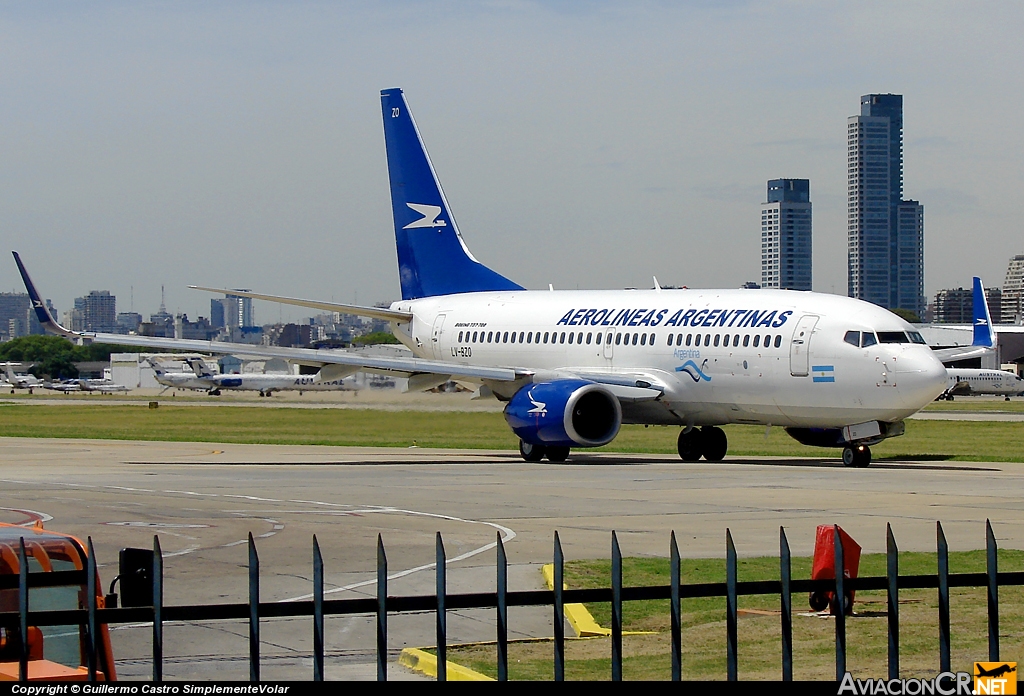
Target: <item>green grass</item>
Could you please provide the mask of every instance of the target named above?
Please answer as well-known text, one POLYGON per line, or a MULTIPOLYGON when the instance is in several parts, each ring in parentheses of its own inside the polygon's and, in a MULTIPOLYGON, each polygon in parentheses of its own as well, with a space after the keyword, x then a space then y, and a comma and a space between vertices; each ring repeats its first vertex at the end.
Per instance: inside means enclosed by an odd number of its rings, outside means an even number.
MULTIPOLYGON (((624 631, 652 631, 653 635, 623 636, 623 675, 628 679, 667 679, 670 675, 669 609, 667 601, 626 602, 623 609, 624 631)), ((684 599, 682 628, 684 677, 690 679, 725 679, 725 598, 684 599)), ((779 679, 781 672, 779 597, 775 596, 739 597, 740 618, 738 651, 740 679, 779 679)), ((936 590, 905 590, 900 593, 901 635, 901 670, 904 676, 934 676, 938 671, 938 607, 936 590)), ((856 614, 847 621, 848 669, 860 678, 887 676, 886 593, 862 592, 857 594, 856 614)), ((834 619, 799 615, 809 612, 806 595, 793 596, 794 676, 798 679, 834 679, 834 619)), ((953 670, 969 671, 974 660, 987 659, 986 596, 984 588, 955 588, 950 591, 953 670)), ((610 675, 610 639, 569 640, 566 647, 566 674, 569 679, 608 679, 610 675)), ((1024 588, 1000 588, 1001 658, 1024 662, 1024 588)), ((509 649, 509 676, 514 679, 552 679, 552 643, 513 643, 509 649)), ((626 586, 665 585, 669 583, 668 559, 628 558, 623 560, 623 581, 626 586)), ((565 568, 566 585, 575 588, 607 587, 610 582, 610 561, 567 561, 565 568)), ((494 646, 449 647, 449 659, 491 676, 496 675, 494 646)), ((724 559, 684 559, 681 564, 682 583, 724 582, 724 559)), ((780 562, 775 557, 739 559, 738 574, 740 581, 778 579, 780 562)), ((935 553, 901 553, 900 573, 904 575, 936 573, 935 553)), ((950 553, 950 571, 956 573, 985 571, 984 551, 950 553)), ((885 575, 885 554, 871 554, 861 557, 860 577, 885 575)), ((999 553, 1000 571, 1024 570, 1024 551, 1004 550, 999 553)), ((610 605, 593 603, 587 607, 601 625, 610 626, 610 605)), ((810 558, 792 558, 793 577, 810 577, 810 558)))
MULTIPOLYGON (((40 405, 21 401, 0 404, 0 434, 8 436, 276 444, 423 447, 464 448, 516 450, 517 441, 498 412, 446 412, 345 409, 251 408, 174 406, 164 402, 154 411, 145 405, 109 406, 99 404, 40 405)), ((983 461, 1024 461, 1024 426, 1013 422, 911 421, 906 422, 906 435, 886 441, 872 448, 875 460, 904 459, 983 461)), ((764 426, 726 426, 732 456, 784 456, 837 458, 840 450, 804 447, 776 426, 766 435, 764 426)), ((675 455, 678 427, 624 426, 619 436, 602 451, 675 455)))

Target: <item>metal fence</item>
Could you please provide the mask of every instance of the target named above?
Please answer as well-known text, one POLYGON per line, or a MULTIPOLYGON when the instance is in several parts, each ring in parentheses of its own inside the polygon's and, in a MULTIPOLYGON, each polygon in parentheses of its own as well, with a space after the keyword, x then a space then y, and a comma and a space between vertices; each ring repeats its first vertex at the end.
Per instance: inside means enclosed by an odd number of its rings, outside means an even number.
MULTIPOLYGON (((377 547, 377 598, 324 600, 324 566, 317 538, 313 535, 313 599, 306 601, 260 602, 260 564, 252 534, 248 539, 249 602, 241 603, 163 606, 163 561, 158 537, 154 536, 152 607, 97 608, 96 563, 91 537, 88 542, 87 567, 83 570, 28 574, 25 546, 21 540, 19 577, 0 577, 0 589, 19 589, 19 612, 0 612, 0 624, 28 635, 28 626, 79 625, 83 630, 89 680, 97 679, 97 634, 100 624, 152 622, 153 681, 163 678, 163 622, 248 619, 250 681, 260 681, 260 620, 275 617, 311 617, 314 642, 313 681, 323 681, 325 661, 324 616, 367 614, 376 616, 376 659, 378 680, 387 680, 388 619, 393 613, 433 611, 436 617, 437 679, 446 681, 447 611, 493 607, 496 612, 497 679, 508 679, 508 607, 549 606, 553 609, 553 675, 556 680, 565 680, 564 604, 569 603, 611 603, 611 678, 622 680, 622 603, 645 600, 669 600, 671 643, 671 679, 682 680, 682 599, 724 597, 726 601, 726 643, 728 680, 738 679, 738 596, 778 594, 781 600, 781 679, 790 681, 793 673, 792 593, 796 592, 829 592, 842 599, 847 591, 887 590, 888 677, 898 680, 900 667, 900 618, 898 598, 900 589, 938 589, 939 670, 950 671, 950 614, 949 591, 951 587, 987 587, 989 661, 999 661, 999 586, 1024 586, 1024 572, 997 572, 997 545, 990 523, 986 521, 987 572, 950 574, 947 545, 941 524, 937 523, 937 574, 898 575, 899 552, 891 527, 887 524, 887 574, 881 577, 844 578, 844 552, 838 526, 834 526, 835 580, 792 579, 790 547, 784 529, 780 528, 780 580, 737 581, 737 555, 730 530, 726 529, 726 579, 725 583, 681 584, 680 557, 674 533, 670 537, 670 585, 622 587, 622 558, 616 534, 612 531, 611 586, 594 589, 563 589, 564 559, 557 531, 554 535, 554 581, 552 590, 510 592, 507 587, 507 560, 500 533, 497 537, 496 592, 453 594, 447 593, 445 550, 440 532, 436 536, 436 594, 415 596, 388 596, 386 551, 379 535, 377 547), (65 584, 87 584, 88 607, 79 610, 29 611, 28 589, 65 584)), ((846 673, 846 616, 841 609, 835 612, 835 661, 837 681, 846 673)), ((20 678, 27 676, 28 640, 21 639, 20 678)))

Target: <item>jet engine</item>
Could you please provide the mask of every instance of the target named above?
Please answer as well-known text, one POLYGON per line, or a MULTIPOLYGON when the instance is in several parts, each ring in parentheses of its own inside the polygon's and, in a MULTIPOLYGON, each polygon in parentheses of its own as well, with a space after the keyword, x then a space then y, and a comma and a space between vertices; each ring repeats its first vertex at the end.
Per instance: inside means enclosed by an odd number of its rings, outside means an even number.
POLYGON ((504 416, 514 433, 526 443, 548 447, 597 447, 607 444, 616 437, 622 422, 621 408, 618 399, 604 386, 589 381, 567 379, 528 385, 518 391, 504 408, 504 416))

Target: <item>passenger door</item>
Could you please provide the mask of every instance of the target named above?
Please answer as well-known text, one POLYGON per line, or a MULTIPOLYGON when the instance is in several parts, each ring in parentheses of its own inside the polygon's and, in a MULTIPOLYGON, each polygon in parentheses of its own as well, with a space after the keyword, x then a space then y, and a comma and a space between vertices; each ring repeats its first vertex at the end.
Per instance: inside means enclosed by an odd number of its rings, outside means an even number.
POLYGON ((443 334, 443 325, 447 314, 442 313, 436 317, 432 328, 431 339, 433 354, 436 359, 443 359, 442 351, 441 338, 443 334))
POLYGON ((815 315, 804 315, 798 322, 791 340, 790 354, 791 376, 807 376, 809 372, 809 349, 811 336, 819 317, 815 315))

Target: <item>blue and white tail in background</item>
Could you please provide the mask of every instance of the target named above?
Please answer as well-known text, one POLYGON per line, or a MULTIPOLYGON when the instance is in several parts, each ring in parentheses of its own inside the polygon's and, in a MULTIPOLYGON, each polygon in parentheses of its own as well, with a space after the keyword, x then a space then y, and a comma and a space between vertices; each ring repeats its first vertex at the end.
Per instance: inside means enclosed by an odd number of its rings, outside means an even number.
POLYGON ((995 337, 982 282, 979 277, 973 277, 973 346, 993 347, 995 343, 995 337))
POLYGON ((518 290, 523 288, 478 262, 469 251, 460 234, 401 89, 397 88, 381 91, 384 128, 398 256, 399 271, 403 299, 472 292, 518 290))

